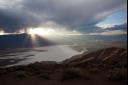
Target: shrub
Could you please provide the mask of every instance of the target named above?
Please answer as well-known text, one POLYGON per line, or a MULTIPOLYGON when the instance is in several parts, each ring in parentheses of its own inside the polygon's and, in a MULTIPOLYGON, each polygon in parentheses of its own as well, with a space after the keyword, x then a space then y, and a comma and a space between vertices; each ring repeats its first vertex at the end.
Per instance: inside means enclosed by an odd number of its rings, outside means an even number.
POLYGON ((120 81, 127 81, 127 68, 114 68, 113 71, 112 69, 108 78, 111 80, 120 81))
POLYGON ((6 70, 2 69, 0 69, 0 76, 5 75, 8 73, 6 70))
POLYGON ((17 71, 16 73, 15 71, 16 77, 21 78, 25 78, 29 76, 25 73, 27 72, 21 71, 17 71))
POLYGON ((90 68, 88 69, 91 74, 94 74, 99 73, 100 70, 97 68, 90 68))
POLYGON ((78 68, 71 67, 73 68, 64 69, 63 74, 62 80, 66 80, 79 78, 83 78, 89 80, 90 79, 90 75, 88 71, 78 68))
POLYGON ((50 80, 50 76, 47 74, 40 74, 39 77, 47 80, 50 80))

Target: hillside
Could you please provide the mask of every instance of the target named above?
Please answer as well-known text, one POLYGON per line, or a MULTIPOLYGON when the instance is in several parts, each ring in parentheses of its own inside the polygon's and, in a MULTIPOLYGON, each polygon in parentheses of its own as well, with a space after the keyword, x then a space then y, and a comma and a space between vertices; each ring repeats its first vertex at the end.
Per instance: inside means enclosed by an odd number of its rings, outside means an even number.
POLYGON ((99 64, 100 66, 101 62, 103 64, 109 65, 107 64, 112 65, 117 65, 121 63, 124 63, 122 64, 127 65, 126 61, 127 63, 127 50, 123 48, 119 48, 113 47, 112 48, 108 48, 93 52, 86 54, 88 53, 84 53, 81 55, 76 56, 71 58, 72 59, 68 59, 62 62, 65 64, 70 65, 79 65, 86 64, 84 65, 90 64, 94 64, 98 65, 99 64))
POLYGON ((104 49, 87 54, 85 54, 85 53, 74 58, 73 58, 66 60, 61 63, 51 62, 53 61, 39 62, 41 63, 36 62, 36 63, 25 66, 18 66, 7 68, 1 68, 0 71, 0 84, 3 85, 127 85, 127 49, 119 48, 107 48, 105 49, 104 49))

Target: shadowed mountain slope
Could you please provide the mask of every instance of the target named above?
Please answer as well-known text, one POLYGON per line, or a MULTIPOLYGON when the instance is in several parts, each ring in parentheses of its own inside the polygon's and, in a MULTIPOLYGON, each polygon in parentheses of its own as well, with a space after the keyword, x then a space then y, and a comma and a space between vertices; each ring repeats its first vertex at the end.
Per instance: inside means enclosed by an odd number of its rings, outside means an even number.
POLYGON ((37 46, 46 46, 54 44, 53 43, 44 38, 37 35, 35 35, 36 39, 36 43, 35 40, 34 42, 32 36, 28 34, 24 33, 22 34, 17 34, 3 35, 0 36, 0 49, 15 48, 25 48, 37 46))

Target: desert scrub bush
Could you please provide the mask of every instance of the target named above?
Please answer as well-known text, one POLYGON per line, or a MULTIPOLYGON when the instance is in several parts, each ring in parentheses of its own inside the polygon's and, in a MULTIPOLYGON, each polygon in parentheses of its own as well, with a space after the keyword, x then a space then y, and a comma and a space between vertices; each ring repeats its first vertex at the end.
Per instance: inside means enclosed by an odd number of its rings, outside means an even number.
POLYGON ((6 70, 2 69, 0 69, 0 76, 5 75, 8 73, 6 70))
POLYGON ((96 74, 100 72, 99 68, 89 68, 88 71, 92 74, 96 74))
POLYGON ((50 80, 50 75, 48 74, 40 74, 39 77, 47 80, 50 80))
POLYGON ((27 73, 24 71, 16 71, 15 73, 16 77, 21 79, 24 78, 28 77, 27 73))
POLYGON ((108 80, 121 81, 127 81, 127 68, 115 68, 112 70, 111 71, 108 77, 110 79, 108 80))
POLYGON ((90 73, 87 71, 80 68, 77 68, 74 67, 70 68, 64 69, 62 77, 62 80, 67 80, 79 78, 83 78, 87 80, 91 79, 90 78, 90 73))

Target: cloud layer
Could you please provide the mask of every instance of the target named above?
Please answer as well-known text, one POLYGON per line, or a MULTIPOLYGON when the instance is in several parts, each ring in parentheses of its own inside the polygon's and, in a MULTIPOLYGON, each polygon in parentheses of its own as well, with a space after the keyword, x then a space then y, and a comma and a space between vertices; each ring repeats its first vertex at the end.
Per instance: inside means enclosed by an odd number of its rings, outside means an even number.
POLYGON ((53 25, 54 27, 58 26, 64 28, 72 30, 75 30, 89 32, 102 32, 103 30, 95 26, 98 23, 108 16, 116 12, 117 11, 124 9, 126 9, 126 4, 127 0, 13 0, 13 2, 10 0, 0 0, 0 28, 7 32, 14 32, 22 28, 24 28, 36 26, 53 25), (49 23, 51 24, 46 24, 49 23))

